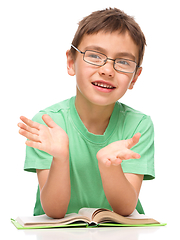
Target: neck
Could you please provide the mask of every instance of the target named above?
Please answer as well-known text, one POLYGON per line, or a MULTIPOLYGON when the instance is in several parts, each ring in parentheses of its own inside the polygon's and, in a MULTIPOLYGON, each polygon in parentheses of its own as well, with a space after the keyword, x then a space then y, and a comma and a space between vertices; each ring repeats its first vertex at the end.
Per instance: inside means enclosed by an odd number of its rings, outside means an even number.
POLYGON ((97 135, 103 135, 109 123, 110 118, 114 108, 115 103, 107 106, 99 106, 86 101, 78 100, 80 99, 76 96, 75 104, 76 108, 77 111, 83 123, 89 132, 90 132, 97 135))

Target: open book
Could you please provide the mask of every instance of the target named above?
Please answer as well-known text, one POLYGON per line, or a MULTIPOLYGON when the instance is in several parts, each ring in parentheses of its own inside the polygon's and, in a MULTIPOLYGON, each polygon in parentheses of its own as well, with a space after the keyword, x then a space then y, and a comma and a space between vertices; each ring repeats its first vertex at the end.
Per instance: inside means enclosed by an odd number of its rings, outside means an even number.
POLYGON ((42 228, 65 227, 87 226, 91 225, 98 226, 137 226, 160 225, 164 225, 166 224, 161 224, 157 221, 144 215, 145 214, 139 214, 136 209, 131 215, 130 215, 126 217, 119 215, 116 213, 106 209, 83 208, 79 210, 78 214, 74 213, 70 214, 68 214, 63 218, 59 219, 55 219, 51 218, 44 214, 44 215, 29 217, 19 217, 15 220, 11 219, 12 223, 19 229, 42 228))

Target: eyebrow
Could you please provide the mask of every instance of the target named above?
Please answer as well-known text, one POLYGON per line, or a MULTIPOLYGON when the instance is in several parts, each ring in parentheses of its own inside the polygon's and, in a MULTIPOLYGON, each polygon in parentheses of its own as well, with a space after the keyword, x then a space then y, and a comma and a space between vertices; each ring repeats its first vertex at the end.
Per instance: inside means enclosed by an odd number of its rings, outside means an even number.
MULTIPOLYGON (((121 58, 123 57, 127 58, 126 57, 130 60, 136 61, 136 57, 132 54, 129 52, 120 52, 116 54, 117 58, 121 58)), ((94 50, 102 53, 106 55, 107 52, 106 51, 104 48, 94 45, 90 45, 92 46, 88 46, 85 48, 85 52, 87 50, 92 50, 92 51, 94 50)))

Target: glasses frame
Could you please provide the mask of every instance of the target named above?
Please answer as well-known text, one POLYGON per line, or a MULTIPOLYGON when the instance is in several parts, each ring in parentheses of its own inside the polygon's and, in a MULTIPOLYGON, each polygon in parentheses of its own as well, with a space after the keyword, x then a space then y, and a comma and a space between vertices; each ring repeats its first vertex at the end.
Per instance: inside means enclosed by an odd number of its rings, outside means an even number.
POLYGON ((84 55, 83 58, 83 60, 89 64, 97 66, 104 66, 107 62, 107 60, 110 60, 114 62, 113 66, 116 71, 126 73, 133 73, 141 66, 137 66, 139 65, 134 61, 129 59, 121 58, 113 59, 109 58, 104 54, 97 51, 90 50, 87 50, 84 52, 81 51, 73 45, 71 43, 71 47, 73 48, 80 53, 84 55), (130 61, 135 63, 136 65, 135 69, 133 69, 135 70, 130 72, 118 70, 115 68, 115 62, 117 59, 121 59, 130 61), (93 52, 98 53, 106 57, 106 61, 105 59, 103 64, 97 64, 89 62, 84 59, 85 55, 85 53, 88 51, 89 51, 93 52))

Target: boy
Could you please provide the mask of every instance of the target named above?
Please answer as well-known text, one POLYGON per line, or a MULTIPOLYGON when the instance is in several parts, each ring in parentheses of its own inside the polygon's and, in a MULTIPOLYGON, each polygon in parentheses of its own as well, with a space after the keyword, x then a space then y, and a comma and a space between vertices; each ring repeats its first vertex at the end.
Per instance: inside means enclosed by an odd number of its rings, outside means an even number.
POLYGON ((136 208, 140 213, 144 213, 138 197, 143 179, 154 179, 154 137, 153 126, 151 118, 125 105, 118 102, 128 89, 132 89, 142 71, 141 65, 143 58, 146 41, 141 29, 134 19, 116 8, 109 8, 101 11, 97 11, 86 17, 80 23, 72 43, 71 49, 67 51, 67 70, 69 75, 76 76, 77 89, 76 96, 45 109, 41 111, 31 120, 21 116, 22 123, 18 124, 20 134, 28 138, 24 170, 37 173, 39 183, 34 215, 46 214, 54 218, 62 218, 66 213, 77 212, 81 207, 104 208, 112 210, 122 215, 130 215, 136 208))

